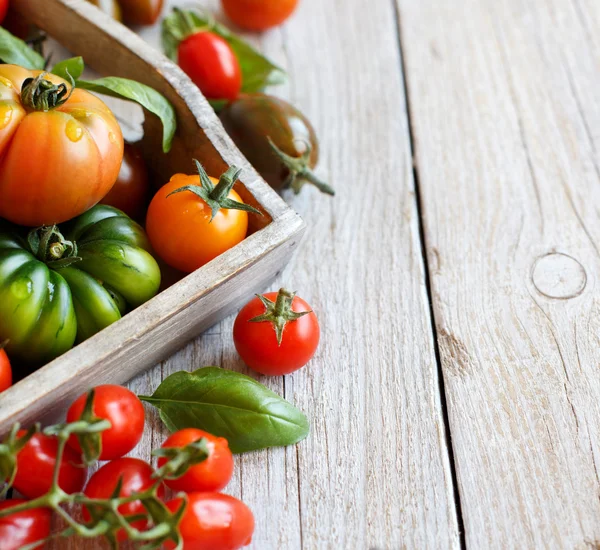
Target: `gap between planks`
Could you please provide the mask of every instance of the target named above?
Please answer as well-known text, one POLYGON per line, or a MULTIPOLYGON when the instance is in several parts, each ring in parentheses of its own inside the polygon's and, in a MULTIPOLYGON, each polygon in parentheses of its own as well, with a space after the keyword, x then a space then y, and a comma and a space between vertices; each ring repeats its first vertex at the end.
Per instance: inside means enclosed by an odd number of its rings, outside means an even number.
POLYGON ((395 17, 400 59, 400 67, 404 92, 404 108, 406 112, 408 127, 409 143, 419 227, 419 234, 421 246, 421 255, 424 267, 425 281, 435 356, 438 373, 440 399, 446 439, 446 446, 449 458, 457 522, 459 534, 460 547, 466 550, 466 542, 460 492, 457 478, 456 463, 452 442, 451 431, 445 388, 445 378, 442 366, 438 334, 433 301, 430 271, 430 264, 427 252, 427 242, 425 232, 423 216, 423 209, 418 168, 415 157, 415 138, 413 128, 413 122, 411 114, 411 100, 408 83, 409 75, 405 68, 405 64, 402 29, 400 23, 400 8, 395 0, 390 0, 395 17))

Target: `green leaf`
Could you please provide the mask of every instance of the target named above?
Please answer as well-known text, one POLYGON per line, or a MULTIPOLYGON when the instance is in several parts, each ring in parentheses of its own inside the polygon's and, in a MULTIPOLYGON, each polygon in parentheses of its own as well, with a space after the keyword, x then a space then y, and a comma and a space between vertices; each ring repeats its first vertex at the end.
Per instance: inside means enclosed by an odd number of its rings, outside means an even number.
POLYGON ((16 37, 0 26, 0 59, 5 63, 18 65, 28 69, 34 70, 36 69, 43 70, 45 66, 45 61, 43 57, 28 46, 26 42, 16 37))
POLYGON ((169 430, 174 431, 185 428, 194 427, 226 438, 232 451, 238 453, 266 448, 296 444, 309 434, 309 423, 304 414, 285 400, 250 377, 231 371, 215 367, 205 367, 190 373, 183 371, 172 374, 163 381, 152 396, 140 396, 141 400, 148 402, 159 409, 161 418, 169 430))
POLYGON ((69 75, 74 79, 78 79, 81 75, 85 67, 83 58, 79 56, 58 62, 51 70, 52 73, 70 82, 69 75))
POLYGON ((173 61, 177 62, 179 43, 187 36, 196 32, 205 31, 213 32, 228 42, 238 59, 241 67, 242 75, 242 92, 249 93, 260 91, 269 86, 283 84, 286 80, 287 76, 284 70, 274 64, 244 40, 232 33, 224 26, 216 22, 212 19, 195 10, 181 10, 180 12, 174 11, 163 20, 162 31, 162 37, 163 47, 167 56, 173 61))
POLYGON ((135 101, 152 113, 159 117, 163 125, 163 150, 165 153, 170 150, 177 123, 175 111, 171 103, 157 91, 150 87, 132 80, 118 77, 105 77, 93 81, 77 80, 76 86, 80 88, 118 98, 135 101))

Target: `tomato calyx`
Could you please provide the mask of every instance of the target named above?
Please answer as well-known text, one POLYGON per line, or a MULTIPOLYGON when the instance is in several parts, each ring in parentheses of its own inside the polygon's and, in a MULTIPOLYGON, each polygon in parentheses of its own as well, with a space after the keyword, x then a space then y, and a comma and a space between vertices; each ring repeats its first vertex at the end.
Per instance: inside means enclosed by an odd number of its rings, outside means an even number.
POLYGON ((257 214, 262 216, 263 214, 257 209, 244 203, 228 198, 229 193, 230 193, 242 170, 232 165, 220 178, 218 184, 214 186, 208 175, 198 160, 194 159, 199 174, 201 185, 187 185, 173 191, 166 196, 168 197, 181 192, 188 191, 194 193, 204 201, 211 209, 211 222, 220 209, 231 209, 240 210, 257 214))
POLYGON ((210 455, 210 450, 208 447, 208 440, 203 437, 183 447, 163 447, 152 452, 152 455, 161 458, 167 458, 168 460, 164 465, 155 472, 154 477, 171 480, 181 477, 188 471, 191 466, 201 463, 208 459, 210 455))
POLYGON ((90 426, 102 426, 102 429, 83 432, 76 435, 81 448, 83 461, 86 466, 90 466, 98 460, 102 451, 102 443, 101 432, 112 427, 111 422, 95 416, 93 410, 93 405, 96 392, 92 389, 88 394, 84 408, 79 420, 89 423, 90 426))
POLYGON ((305 152, 299 157, 293 157, 283 152, 272 140, 268 135, 267 138, 272 149, 284 166, 289 170, 289 174, 283 184, 283 188, 291 188, 295 194, 299 193, 306 182, 309 182, 322 192, 329 195, 334 196, 336 191, 329 185, 318 178, 313 172, 310 167, 310 159, 312 151, 311 145, 305 141, 305 152))
POLYGON ((183 10, 178 7, 174 7, 173 12, 176 17, 175 21, 169 26, 168 31, 174 39, 178 42, 185 40, 189 36, 203 32, 208 32, 212 29, 211 19, 208 19, 208 24, 204 26, 200 26, 196 24, 189 10, 183 10))
POLYGON ((27 237, 27 242, 30 250, 33 255, 49 267, 55 269, 67 267, 82 260, 78 253, 76 242, 66 239, 55 225, 53 226, 44 226, 37 228, 31 230, 27 237))
POLYGON ((75 82, 68 72, 65 73, 70 77, 71 88, 69 89, 67 85, 63 83, 56 85, 45 77, 49 74, 44 71, 34 78, 28 78, 23 82, 21 90, 21 100, 23 105, 27 108, 34 111, 43 111, 45 112, 60 106, 68 101, 75 87, 75 82))
POLYGON ((249 320, 248 322, 268 322, 272 323, 276 333, 278 345, 281 345, 284 330, 287 323, 292 322, 312 312, 312 310, 301 312, 296 312, 292 310, 292 304, 297 292, 291 292, 283 288, 279 290, 275 303, 261 294, 255 295, 264 305, 266 309, 264 314, 260 315, 249 320))
POLYGON ((40 431, 40 426, 36 424, 32 426, 24 433, 19 436, 20 427, 20 423, 15 423, 11 431, 5 439, 0 444, 0 481, 5 480, 6 484, 0 493, 0 497, 5 496, 15 479, 17 468, 17 464, 16 457, 18 453, 28 442, 34 435, 40 431))

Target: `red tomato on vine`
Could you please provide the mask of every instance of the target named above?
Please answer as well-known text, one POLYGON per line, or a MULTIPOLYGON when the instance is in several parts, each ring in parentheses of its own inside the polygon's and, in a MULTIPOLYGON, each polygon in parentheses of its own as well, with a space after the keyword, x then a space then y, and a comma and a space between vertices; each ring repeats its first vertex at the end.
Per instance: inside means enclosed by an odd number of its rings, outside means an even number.
MULTIPOLYGON (((46 508, 35 508, 29 510, 18 512, 2 518, 0 518, 0 548, 3 550, 18 550, 23 547, 45 539, 50 535, 51 525, 51 511, 46 508)), ((25 500, 12 499, 0 502, 0 510, 4 510, 26 502, 25 500)))
MULTIPOLYGON (((136 458, 126 457, 111 461, 100 468, 89 480, 84 492, 87 497, 95 499, 105 499, 112 496, 121 479, 121 488, 119 492, 119 497, 127 497, 135 493, 140 493, 152 487, 156 481, 152 477, 154 470, 148 463, 136 458)), ((121 505, 118 509, 123 516, 133 516, 146 513, 144 506, 140 501, 135 501, 121 505)), ((142 519, 131 524, 134 528, 144 530, 147 526, 147 521, 142 519)), ((116 534, 119 541, 127 540, 127 535, 123 529, 116 534)), ((90 512, 84 507, 83 511, 84 519, 89 522, 90 512)), ((158 491, 159 498, 164 497, 164 489, 161 484, 158 491)))
MULTIPOLYGON (((17 456, 17 470, 13 485, 16 490, 29 499, 33 499, 43 495, 49 491, 52 483, 54 467, 57 461, 57 452, 59 444, 57 437, 36 433, 19 452, 17 456)), ((82 465, 81 455, 66 445, 61 461, 58 480, 60 488, 69 494, 81 491, 85 483, 87 472, 86 468, 82 465)), ((26 432, 22 430, 17 435, 22 436, 26 432)))
MULTIPOLYGON (((137 444, 143 435, 145 418, 145 413, 143 405, 136 395, 126 388, 118 385, 102 385, 95 388, 95 393, 93 405, 93 412, 95 417, 111 421, 111 428, 102 432, 101 437, 102 448, 99 460, 110 460, 119 458, 131 451, 137 444)), ((67 413, 67 422, 74 422, 80 418, 84 410, 87 394, 83 394, 72 404, 67 413)), ((81 453, 81 446, 76 436, 72 436, 68 441, 69 446, 81 453)))
MULTIPOLYGON (((198 464, 192 465, 183 476, 173 479, 166 479, 165 483, 171 490, 189 492, 220 491, 225 487, 232 477, 234 466, 233 457, 226 439, 214 436, 202 430, 191 428, 176 431, 163 443, 162 448, 184 447, 203 438, 206 440, 209 453, 208 458, 198 464)), ((159 469, 166 464, 169 459, 160 457, 158 461, 159 469)))
MULTIPOLYGON (((236 550, 250 544, 254 530, 254 517, 249 508, 241 501, 228 495, 217 493, 206 492, 204 493, 192 493, 187 496, 188 501, 184 515, 180 524, 180 534, 183 539, 185 550, 236 550)), ((175 499, 167 502, 167 507, 173 512, 178 509, 181 504, 181 499, 175 499)), ((175 549, 175 543, 169 542, 164 545, 169 550, 175 549)))

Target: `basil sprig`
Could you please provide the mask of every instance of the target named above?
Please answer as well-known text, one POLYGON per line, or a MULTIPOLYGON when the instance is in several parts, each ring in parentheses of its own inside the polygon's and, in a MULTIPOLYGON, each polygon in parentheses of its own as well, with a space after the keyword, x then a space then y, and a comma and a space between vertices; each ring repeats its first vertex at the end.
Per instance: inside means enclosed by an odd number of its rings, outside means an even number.
POLYGON ((232 451, 238 453, 267 448, 294 444, 305 438, 309 432, 309 423, 304 414, 288 402, 255 380, 239 373, 215 367, 205 367, 191 373, 183 371, 172 374, 163 381, 152 396, 139 396, 141 400, 149 403, 158 409, 161 418, 170 431, 193 427, 226 438, 232 451))
POLYGON ((259 92, 268 86, 283 84, 286 80, 287 76, 284 70, 274 64, 244 40, 232 33, 224 26, 196 10, 175 10, 164 19, 162 25, 162 42, 166 55, 177 64, 179 43, 188 36, 197 32, 210 31, 221 37, 230 45, 240 64, 242 75, 242 92, 247 93, 259 92))

